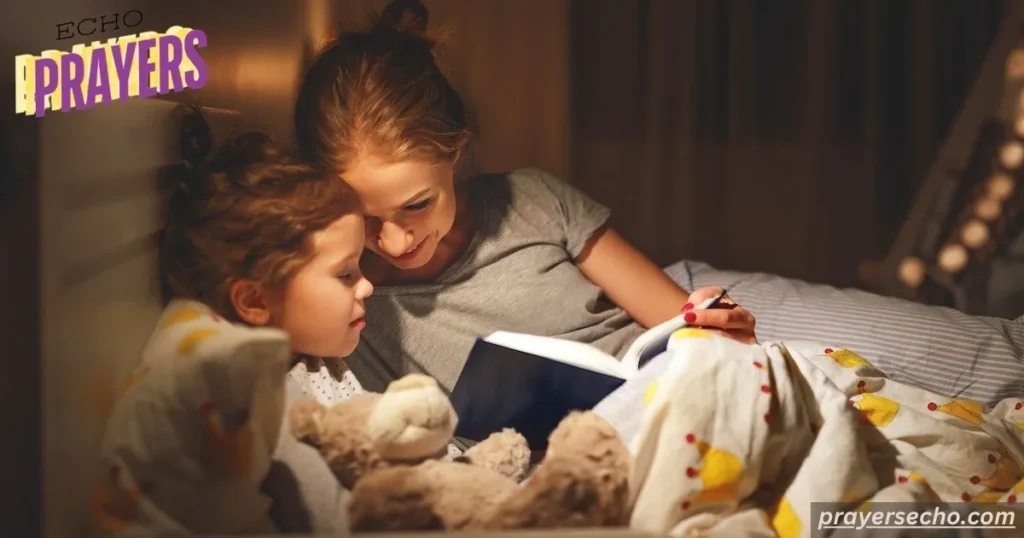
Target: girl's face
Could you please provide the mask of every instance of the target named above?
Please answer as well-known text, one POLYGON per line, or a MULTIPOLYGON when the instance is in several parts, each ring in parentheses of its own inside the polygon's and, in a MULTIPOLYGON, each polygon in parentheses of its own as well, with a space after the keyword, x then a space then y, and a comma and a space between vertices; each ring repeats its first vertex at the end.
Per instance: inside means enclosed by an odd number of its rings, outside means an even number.
POLYGON ((342 177, 357 192, 366 220, 366 246, 373 252, 399 270, 411 270, 423 268, 436 257, 447 257, 441 240, 453 229, 456 213, 456 196, 454 186, 453 166, 447 162, 441 164, 418 161, 407 161, 390 164, 374 159, 357 161, 342 177))
POLYGON ((337 358, 345 357, 353 352, 359 341, 360 332, 365 325, 364 299, 372 294, 373 288, 360 272, 359 261, 364 246, 364 227, 362 215, 348 214, 312 236, 315 253, 311 261, 298 271, 282 292, 270 301, 270 325, 278 327, 289 333, 293 351, 315 356, 337 358))

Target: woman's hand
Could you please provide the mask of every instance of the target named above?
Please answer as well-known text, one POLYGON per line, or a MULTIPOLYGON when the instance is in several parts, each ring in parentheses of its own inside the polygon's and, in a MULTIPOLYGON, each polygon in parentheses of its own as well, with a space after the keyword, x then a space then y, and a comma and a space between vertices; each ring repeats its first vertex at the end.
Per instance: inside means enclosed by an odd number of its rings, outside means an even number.
POLYGON ((735 303, 727 295, 721 299, 717 305, 705 310, 693 310, 696 306, 718 296, 725 290, 721 287, 714 286, 696 289, 689 295, 687 304, 682 308, 686 322, 691 325, 709 329, 744 343, 757 343, 755 332, 755 318, 749 311, 735 303))

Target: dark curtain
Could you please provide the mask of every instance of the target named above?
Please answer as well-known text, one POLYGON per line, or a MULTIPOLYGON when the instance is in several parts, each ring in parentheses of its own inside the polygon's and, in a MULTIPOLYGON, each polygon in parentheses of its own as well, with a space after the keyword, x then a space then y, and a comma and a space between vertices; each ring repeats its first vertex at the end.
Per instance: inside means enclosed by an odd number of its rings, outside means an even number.
POLYGON ((614 211, 614 225, 656 260, 664 264, 682 258, 698 259, 729 269, 760 270, 839 285, 856 285, 858 263, 883 257, 972 84, 1005 11, 1004 0, 945 1, 935 0, 772 0, 571 0, 571 180, 614 211))

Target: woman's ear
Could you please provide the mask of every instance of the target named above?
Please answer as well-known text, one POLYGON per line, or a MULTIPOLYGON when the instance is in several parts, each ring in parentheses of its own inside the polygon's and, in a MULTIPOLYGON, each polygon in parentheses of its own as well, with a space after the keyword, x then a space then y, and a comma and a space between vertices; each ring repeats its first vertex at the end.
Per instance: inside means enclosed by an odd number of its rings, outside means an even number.
POLYGON ((245 279, 233 281, 229 289, 229 298, 236 313, 241 320, 253 326, 265 326, 271 321, 271 310, 267 295, 255 282, 245 279))

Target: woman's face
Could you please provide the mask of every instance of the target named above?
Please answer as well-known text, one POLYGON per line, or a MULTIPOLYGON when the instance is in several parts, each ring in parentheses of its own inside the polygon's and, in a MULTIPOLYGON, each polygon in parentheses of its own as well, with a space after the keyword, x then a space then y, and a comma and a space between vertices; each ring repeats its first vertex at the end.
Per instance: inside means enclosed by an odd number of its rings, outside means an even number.
POLYGON ((357 192, 366 220, 366 247, 399 270, 411 270, 421 268, 433 259, 442 239, 452 230, 456 213, 456 198, 454 186, 453 165, 446 163, 433 163, 418 161, 406 161, 390 164, 374 159, 365 159, 357 162, 341 176, 357 192))

